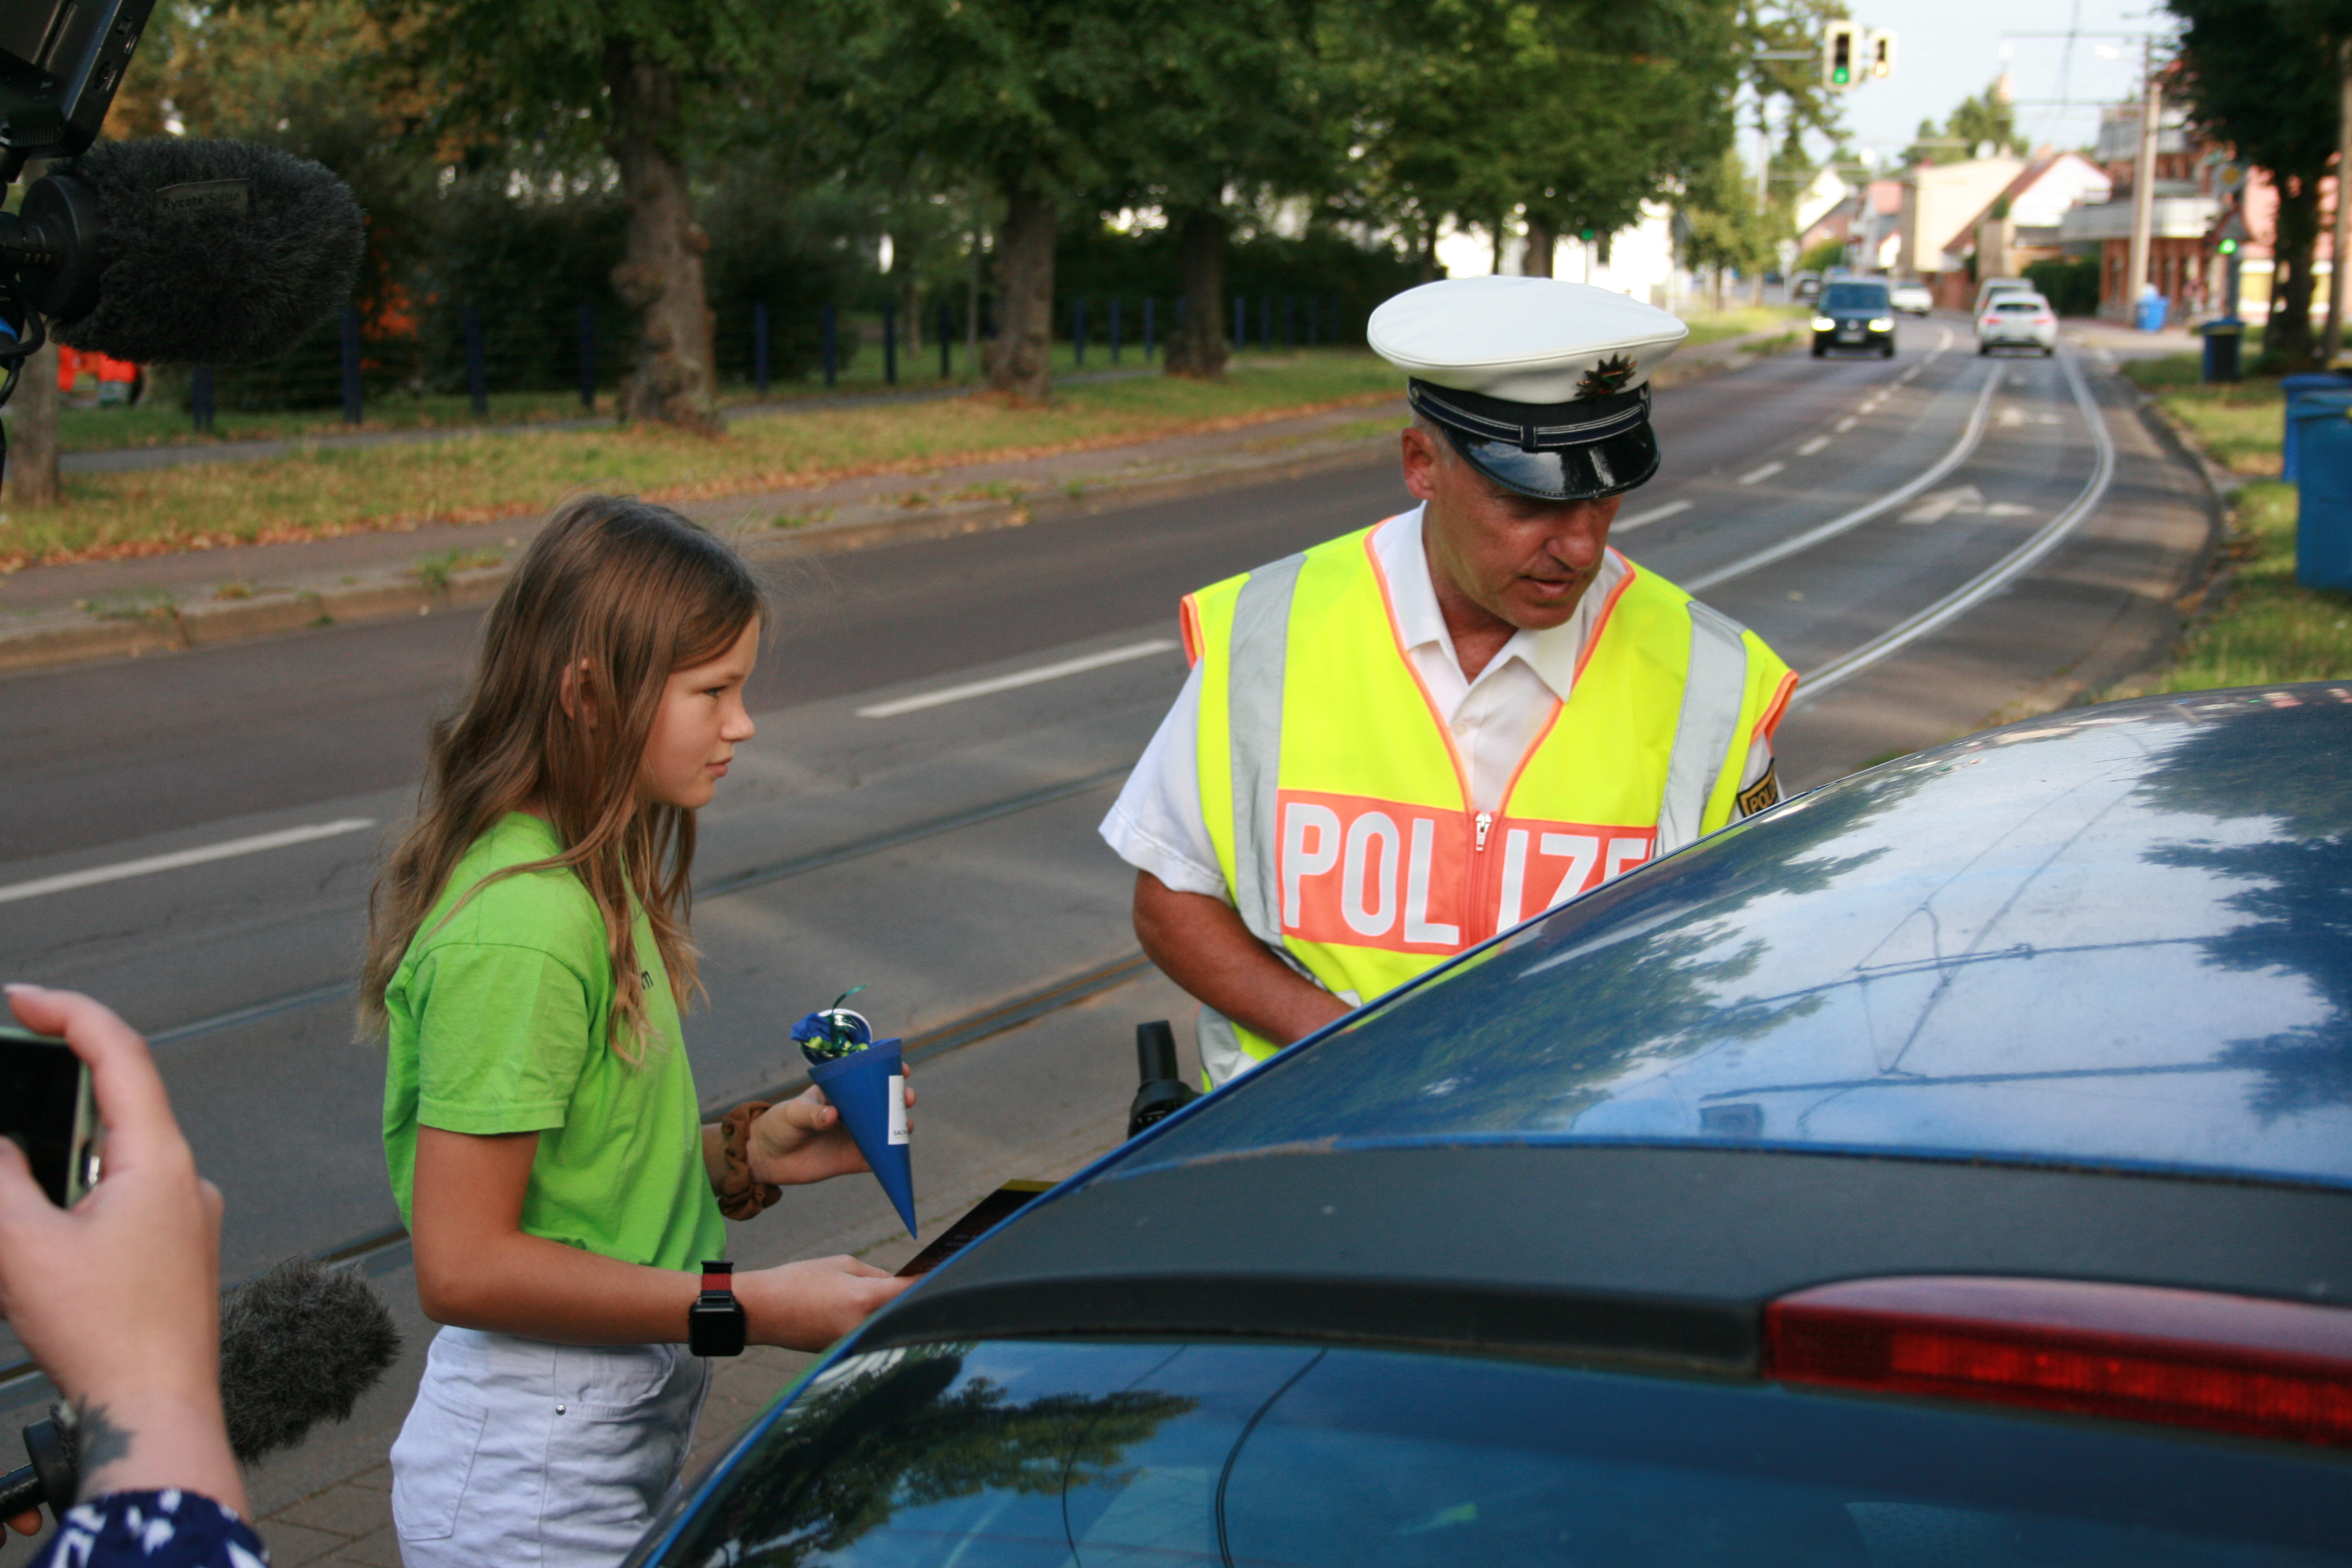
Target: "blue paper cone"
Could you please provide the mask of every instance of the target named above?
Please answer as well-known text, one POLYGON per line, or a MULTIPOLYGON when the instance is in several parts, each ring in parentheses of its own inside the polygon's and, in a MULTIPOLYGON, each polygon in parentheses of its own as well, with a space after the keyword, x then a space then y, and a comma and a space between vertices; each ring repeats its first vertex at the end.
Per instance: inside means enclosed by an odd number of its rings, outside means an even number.
POLYGON ((879 1040, 850 1056, 811 1065, 810 1076, 834 1105, 912 1237, 918 1234, 912 1197, 911 1166, 904 1105, 900 1040, 879 1040))

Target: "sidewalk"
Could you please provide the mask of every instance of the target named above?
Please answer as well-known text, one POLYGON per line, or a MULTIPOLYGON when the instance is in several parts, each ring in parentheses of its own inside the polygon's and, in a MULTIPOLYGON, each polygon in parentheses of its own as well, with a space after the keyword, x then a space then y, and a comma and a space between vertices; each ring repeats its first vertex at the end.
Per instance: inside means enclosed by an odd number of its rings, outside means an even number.
MULTIPOLYGON (((0 675, 64 664, 132 658, 361 620, 444 613, 488 602, 537 523, 515 519, 496 523, 363 532, 326 539, 26 569, 0 578, 0 675)), ((803 556, 991 530, 1394 459, 1394 433, 1407 417, 1402 401, 1381 401, 1301 415, 1279 415, 1227 428, 1041 458, 1010 458, 681 504, 678 510, 725 533, 753 561, 803 556)), ((1665 367, 1663 387, 1695 379, 1795 342, 1790 332, 1759 332, 1694 348, 1665 367)))

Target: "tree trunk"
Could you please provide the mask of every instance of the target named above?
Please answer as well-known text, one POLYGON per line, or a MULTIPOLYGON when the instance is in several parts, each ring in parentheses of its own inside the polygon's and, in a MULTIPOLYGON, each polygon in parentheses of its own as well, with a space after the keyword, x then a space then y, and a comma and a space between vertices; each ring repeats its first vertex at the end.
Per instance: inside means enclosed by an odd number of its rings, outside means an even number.
POLYGON ((1521 270, 1525 276, 1549 278, 1554 277, 1554 257, 1558 237, 1557 232, 1551 224, 1530 217, 1528 221, 1526 232, 1527 244, 1521 270))
POLYGON ((2318 195, 2316 180, 2278 181, 2279 199, 2274 219, 2274 289, 2261 363, 2273 373, 2309 369, 2315 363, 2315 344, 2310 318, 2315 282, 2314 271, 2319 221, 2318 195))
POLYGON ((60 392, 58 346, 54 338, 26 359, 14 400, 16 413, 6 435, 5 498, 8 505, 53 506, 63 500, 58 466, 60 392))
POLYGON ((1170 338, 1165 366, 1167 374, 1197 379, 1223 379, 1231 349, 1222 328, 1226 315, 1224 290, 1227 226, 1221 215, 1207 210, 1183 213, 1180 226, 1180 276, 1184 301, 1181 325, 1170 338))
POLYGON ((1432 217, 1420 237, 1418 262, 1418 281, 1423 283, 1437 280, 1444 275, 1437 260, 1438 219, 1432 217))
POLYGON ((624 258, 611 276, 617 298, 639 315, 640 331, 636 363, 621 390, 617 413, 622 423, 655 419, 706 434, 717 434, 714 324, 703 277, 708 237, 693 221, 687 175, 679 152, 680 115, 677 85, 667 68, 644 57, 629 38, 614 38, 605 45, 605 78, 612 105, 606 146, 620 170, 626 216, 624 258))
POLYGON ((1045 402, 1050 395, 1055 252, 1058 214, 1051 199, 1015 179, 1005 185, 1006 208, 997 247, 1000 303, 997 336, 989 352, 989 379, 992 388, 1024 402, 1045 402))

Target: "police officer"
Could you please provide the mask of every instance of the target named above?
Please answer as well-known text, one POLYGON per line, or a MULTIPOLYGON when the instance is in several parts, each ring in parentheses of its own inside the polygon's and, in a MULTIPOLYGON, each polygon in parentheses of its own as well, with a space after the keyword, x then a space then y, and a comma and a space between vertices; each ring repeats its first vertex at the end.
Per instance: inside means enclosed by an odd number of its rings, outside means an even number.
POLYGON ((1191 676, 1100 830, 1138 873, 1133 920, 1146 953, 1200 1002, 1200 1056, 1213 1086, 1496 932, 1779 799, 1770 741, 1797 679, 1758 637, 1607 546, 1622 499, 1657 469, 1649 377, 1688 331, 1673 315, 1599 288, 1538 278, 1495 277, 1430 283, 1391 299, 1370 320, 1370 344, 1407 374, 1412 425, 1402 434, 1403 478, 1419 508, 1186 596, 1180 613, 1191 676))

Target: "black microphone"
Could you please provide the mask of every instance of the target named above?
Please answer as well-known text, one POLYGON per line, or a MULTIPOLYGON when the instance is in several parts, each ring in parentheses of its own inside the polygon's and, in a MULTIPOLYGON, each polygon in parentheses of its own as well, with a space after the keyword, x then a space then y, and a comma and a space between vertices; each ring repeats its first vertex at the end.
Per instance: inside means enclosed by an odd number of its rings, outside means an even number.
POLYGON ((1138 1025, 1137 1035, 1139 1088, 1131 1104, 1128 1134, 1130 1138, 1199 1097, 1200 1092, 1182 1081, 1175 1040, 1171 1025, 1165 1020, 1138 1025))
POLYGON ((240 363, 276 358, 348 300, 365 246, 364 216, 345 183, 322 166, 271 148, 231 141, 159 138, 102 143, 58 165, 27 189, 21 217, 0 216, 0 267, 15 271, 29 302, 50 319, 59 340, 69 346, 137 363, 240 363))
MULTIPOLYGON (((293 1258, 224 1297, 221 1310, 220 1370, 225 1420, 231 1449, 241 1464, 297 1445, 322 1420, 342 1421, 400 1353, 400 1335, 384 1303, 355 1272, 326 1268, 309 1258, 293 1258)), ((58 1515, 75 1500, 79 1480, 69 1410, 60 1406, 23 1432, 31 1464, 0 1478, 0 1521, 46 1503, 58 1515)))

